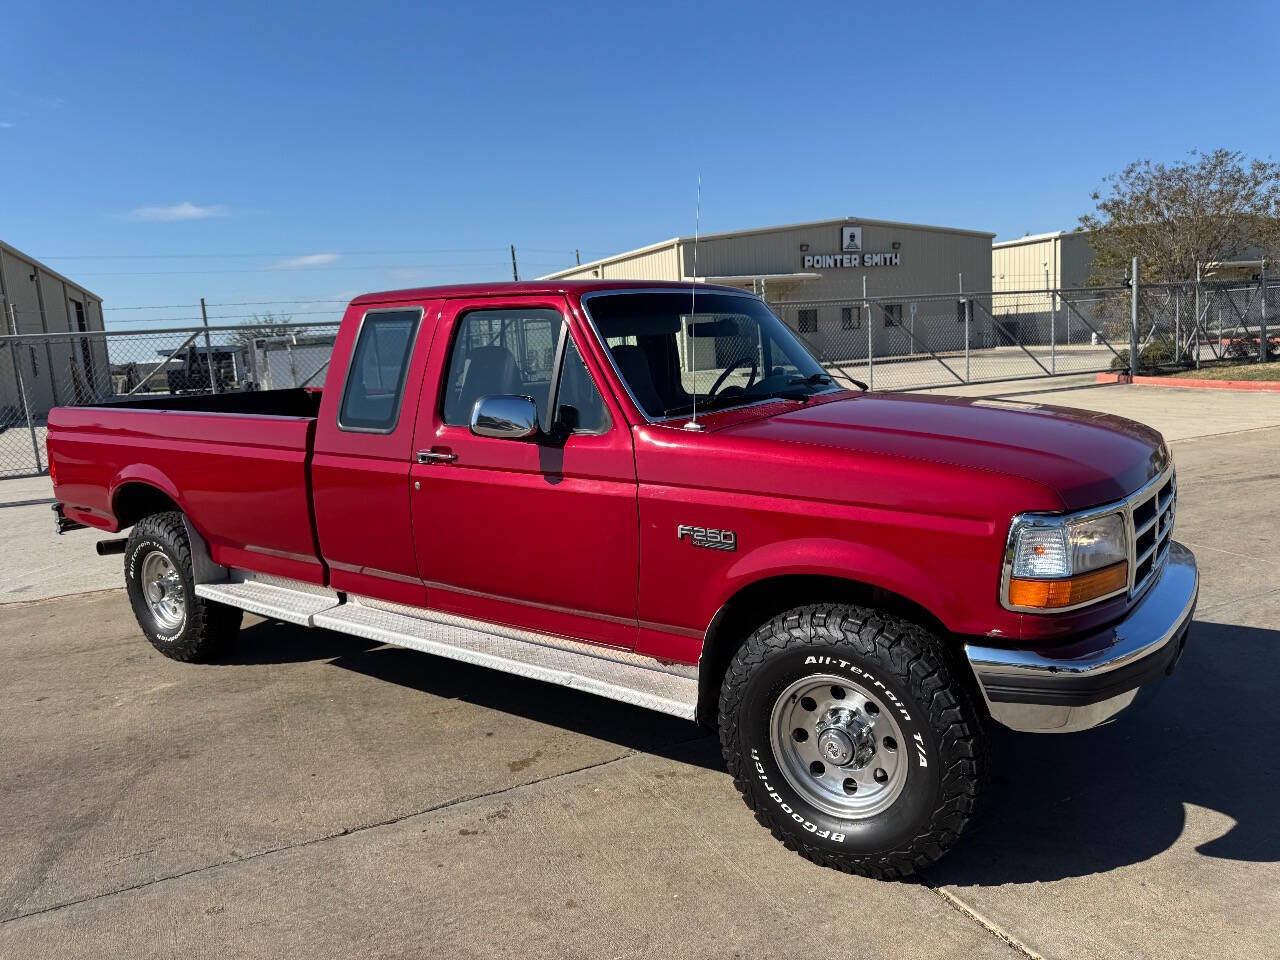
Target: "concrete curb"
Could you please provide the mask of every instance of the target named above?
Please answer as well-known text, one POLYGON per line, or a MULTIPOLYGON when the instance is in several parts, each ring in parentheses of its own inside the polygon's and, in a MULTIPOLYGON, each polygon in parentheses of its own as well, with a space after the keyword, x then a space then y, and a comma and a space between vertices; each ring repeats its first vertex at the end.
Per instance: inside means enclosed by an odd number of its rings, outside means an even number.
POLYGON ((1135 384, 1186 388, 1217 389, 1260 392, 1280 392, 1280 381, 1248 381, 1203 379, 1157 376, 1132 376, 1126 373, 1113 373, 1103 372, 1097 374, 1097 383, 1135 384))

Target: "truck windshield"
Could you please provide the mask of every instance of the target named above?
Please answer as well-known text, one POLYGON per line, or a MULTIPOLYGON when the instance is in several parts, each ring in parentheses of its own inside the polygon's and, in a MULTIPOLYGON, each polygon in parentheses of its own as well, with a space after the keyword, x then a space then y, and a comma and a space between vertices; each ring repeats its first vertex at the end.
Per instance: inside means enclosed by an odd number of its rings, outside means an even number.
POLYGON ((698 411, 729 408, 779 397, 803 401, 818 393, 840 389, 788 328, 762 302, 754 297, 711 291, 674 290, 670 292, 607 292, 584 297, 584 305, 634 400, 650 418, 676 417, 698 411))

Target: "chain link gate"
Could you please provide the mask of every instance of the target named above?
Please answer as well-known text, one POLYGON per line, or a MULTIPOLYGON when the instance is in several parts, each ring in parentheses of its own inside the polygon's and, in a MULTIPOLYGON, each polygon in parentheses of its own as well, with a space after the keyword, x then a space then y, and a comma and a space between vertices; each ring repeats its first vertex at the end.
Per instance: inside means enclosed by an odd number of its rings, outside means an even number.
POLYGON ((1120 354, 1116 344, 1128 341, 1128 310, 1114 307, 1115 291, 1038 290, 1019 292, 983 292, 829 300, 772 302, 771 307, 835 372, 861 379, 874 389, 895 391, 1093 372, 1109 369, 1120 354))
POLYGON ((862 380, 874 389, 895 391, 1128 370, 1131 340, 1138 343, 1138 368, 1153 370, 1235 360, 1267 360, 1279 354, 1280 289, 1264 280, 1175 284, 1139 284, 1136 313, 1132 286, 995 291, 828 300, 790 300, 769 304, 833 372, 862 380))

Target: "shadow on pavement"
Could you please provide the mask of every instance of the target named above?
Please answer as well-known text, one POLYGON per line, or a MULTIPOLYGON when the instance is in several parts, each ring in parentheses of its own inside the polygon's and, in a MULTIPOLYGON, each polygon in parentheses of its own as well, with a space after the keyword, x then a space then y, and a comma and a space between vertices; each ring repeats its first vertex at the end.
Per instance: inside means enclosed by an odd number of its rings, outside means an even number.
POLYGON ((622 746, 709 769, 724 770, 715 738, 692 722, 579 691, 368 640, 325 630, 314 630, 268 620, 245 628, 235 649, 217 661, 219 665, 273 664, 325 660, 334 666, 433 695, 507 713, 622 746))
POLYGON ((995 796, 975 830, 927 876, 935 884, 981 885, 1052 880, 1098 873, 1145 861, 1174 845, 1184 829, 1186 803, 1221 813, 1235 822, 1221 834, 1195 847, 1203 856, 1249 862, 1280 862, 1280 829, 1274 816, 1280 788, 1280 738, 1275 737, 1277 691, 1280 687, 1280 630, 1196 622, 1178 671, 1154 690, 1154 696, 1100 729, 1073 735, 1008 734, 1000 738, 995 796))
MULTIPOLYGON (((1098 873, 1145 861, 1174 845, 1184 829, 1186 803, 1227 815, 1235 825, 1195 848, 1204 856, 1250 862, 1280 862, 1280 829, 1274 817, 1280 793, 1280 738, 1274 737, 1276 692, 1280 687, 1280 630, 1197 622, 1177 672, 1114 722, 1092 731, 1068 735, 997 734, 997 780, 990 804, 970 834, 927 877, 934 884, 987 885, 1055 880, 1098 873)), ((715 738, 692 723, 586 693, 331 632, 265 621, 245 629, 242 643, 221 664, 255 664, 329 660, 332 665, 443 698, 457 700, 708 769, 724 770, 715 738)))
POLYGON ((315 630, 276 621, 260 621, 242 629, 234 646, 213 663, 217 666, 263 665, 307 662, 331 659, 378 647, 378 642, 324 630, 315 630))

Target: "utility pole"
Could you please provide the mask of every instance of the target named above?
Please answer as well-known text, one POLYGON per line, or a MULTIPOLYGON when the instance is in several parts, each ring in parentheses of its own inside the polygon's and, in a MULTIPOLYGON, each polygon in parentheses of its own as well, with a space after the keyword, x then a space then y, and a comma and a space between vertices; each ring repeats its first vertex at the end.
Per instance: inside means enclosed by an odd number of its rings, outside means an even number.
POLYGON ((578 248, 575 248, 575 260, 577 265, 581 266, 580 252, 578 248))
POLYGON ((510 244, 510 251, 513 277, 513 281, 519 281, 518 271, 514 244, 510 244))
POLYGON ((212 393, 216 394, 220 392, 214 366, 213 358, 205 298, 201 297, 200 302, 202 321, 204 328, 204 340, 206 348, 206 362, 210 376, 212 393))

